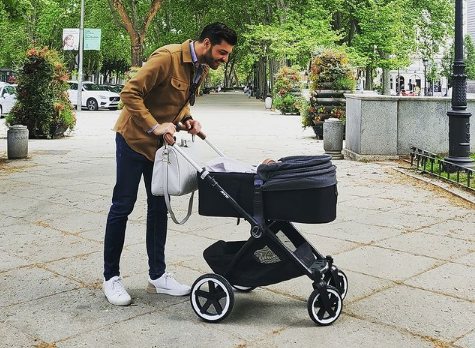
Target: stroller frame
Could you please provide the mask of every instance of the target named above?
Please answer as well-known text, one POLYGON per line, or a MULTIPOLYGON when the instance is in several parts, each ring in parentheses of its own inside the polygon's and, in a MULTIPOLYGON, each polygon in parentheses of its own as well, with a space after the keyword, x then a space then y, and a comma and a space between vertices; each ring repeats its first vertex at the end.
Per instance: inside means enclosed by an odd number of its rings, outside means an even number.
MULTIPOLYGON (((207 322, 219 322, 229 315, 234 305, 234 296, 233 289, 245 292, 252 291, 255 287, 248 284, 232 284, 227 280, 233 278, 233 274, 239 261, 252 247, 259 240, 265 238, 274 253, 279 257, 289 260, 301 273, 290 277, 289 279, 302 275, 307 275, 312 281, 313 291, 310 296, 307 305, 308 312, 312 320, 317 324, 323 326, 329 325, 338 319, 343 307, 343 301, 348 289, 348 281, 346 275, 333 264, 333 258, 329 256, 324 256, 319 252, 304 238, 290 221, 281 221, 267 220, 259 214, 252 215, 248 212, 231 196, 222 188, 209 171, 201 167, 178 146, 174 148, 197 170, 199 179, 204 181, 217 192, 251 225, 250 232, 251 236, 237 252, 223 271, 203 275, 194 282, 190 296, 190 301, 193 309, 200 318, 207 322), (277 232, 282 232, 295 247, 303 246, 311 251, 311 257, 300 257, 296 252, 289 249, 277 236, 277 232)), ((199 137, 221 156, 224 156, 222 152, 209 142, 204 134, 200 133, 199 137)), ((261 195, 256 195, 259 204, 263 204, 261 195)), ((257 285, 258 286, 273 284, 284 280, 257 285)), ((176 145, 174 141, 165 139, 172 146, 176 145)))

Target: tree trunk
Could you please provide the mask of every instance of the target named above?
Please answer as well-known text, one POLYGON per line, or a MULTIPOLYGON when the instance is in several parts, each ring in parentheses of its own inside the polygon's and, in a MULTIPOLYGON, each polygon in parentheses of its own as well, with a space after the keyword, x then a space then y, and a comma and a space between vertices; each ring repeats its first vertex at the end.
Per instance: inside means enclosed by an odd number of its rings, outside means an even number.
POLYGON ((131 47, 132 66, 138 66, 138 67, 142 66, 143 60, 144 62, 143 51, 143 46, 139 37, 137 37, 135 42, 131 47))
POLYGON ((384 95, 390 95, 390 80, 389 69, 385 68, 383 69, 382 80, 382 88, 383 86, 382 93, 384 95))
POLYGON ((373 71, 371 66, 368 66, 364 69, 366 69, 365 80, 365 90, 372 90, 373 88, 373 84, 372 71, 373 71))
POLYGON ((151 22, 156 15, 161 6, 162 0, 152 0, 149 9, 144 18, 139 18, 133 2, 132 10, 128 13, 121 0, 109 0, 110 8, 114 15, 120 17, 123 26, 129 34, 131 41, 131 56, 132 66, 141 66, 144 58, 143 55, 143 46, 148 28, 151 22))

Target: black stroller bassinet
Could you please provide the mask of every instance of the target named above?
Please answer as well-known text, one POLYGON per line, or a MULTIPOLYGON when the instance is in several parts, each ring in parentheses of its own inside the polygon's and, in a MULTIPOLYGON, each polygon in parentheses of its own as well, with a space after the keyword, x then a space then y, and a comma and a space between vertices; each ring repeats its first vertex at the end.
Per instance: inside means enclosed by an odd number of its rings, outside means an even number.
MULTIPOLYGON (((324 223, 333 221, 336 217, 337 190, 336 185, 336 168, 332 165, 330 156, 298 156, 282 158, 277 162, 266 165, 262 164, 258 167, 257 175, 248 173, 210 173, 225 191, 247 212, 252 216, 256 215, 255 199, 256 195, 255 188, 261 188, 263 203, 263 217, 268 220, 290 221, 305 223, 324 223)), ((207 183, 199 179, 199 214, 206 216, 237 217, 246 217, 236 210, 233 204, 207 183)))
MULTIPOLYGON (((346 275, 334 265, 331 257, 320 254, 298 231, 291 222, 309 223, 313 224, 332 222, 336 217, 337 190, 336 181, 336 168, 331 162, 331 156, 295 156, 282 158, 277 162, 259 165, 257 174, 209 172, 201 168, 180 151, 198 170, 199 214, 206 216, 231 217, 243 218, 251 224, 251 237, 245 241, 218 241, 206 249, 203 254, 206 261, 214 272, 199 277, 193 284, 190 296, 190 301, 193 309, 200 318, 208 322, 218 322, 228 316, 234 305, 234 290, 249 292, 259 286, 264 286, 306 275, 312 280, 314 289, 309 298, 307 307, 309 314, 313 321, 320 325, 329 325, 337 319, 342 311, 343 299, 347 293, 348 283, 346 275)), ((221 155, 219 151, 205 139, 207 143, 221 155)))

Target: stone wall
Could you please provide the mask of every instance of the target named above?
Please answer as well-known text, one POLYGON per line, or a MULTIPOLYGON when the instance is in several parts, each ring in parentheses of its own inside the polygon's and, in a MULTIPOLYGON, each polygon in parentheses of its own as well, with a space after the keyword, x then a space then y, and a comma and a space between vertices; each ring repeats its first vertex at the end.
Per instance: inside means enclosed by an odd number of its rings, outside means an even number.
MULTIPOLYGON (((347 94, 346 99, 346 138, 345 147, 347 155, 366 156, 370 157, 375 156, 389 157, 408 154, 412 145, 435 153, 448 153, 448 137, 448 120, 447 111, 451 109, 451 100, 447 97, 413 97, 347 94)), ((470 119, 471 145, 471 151, 475 152, 475 98, 467 98, 467 110, 474 115, 470 119)))

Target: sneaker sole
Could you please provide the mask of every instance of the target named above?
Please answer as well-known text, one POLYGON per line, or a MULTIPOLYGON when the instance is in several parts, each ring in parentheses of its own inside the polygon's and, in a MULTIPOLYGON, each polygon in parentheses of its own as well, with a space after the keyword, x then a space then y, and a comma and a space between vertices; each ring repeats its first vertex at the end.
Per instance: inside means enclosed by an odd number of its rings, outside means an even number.
POLYGON ((110 304, 117 306, 127 306, 131 304, 132 303, 132 299, 130 298, 129 300, 125 301, 111 301, 107 296, 105 293, 104 286, 102 289, 104 297, 105 297, 110 304))
POLYGON ((147 293, 156 294, 165 294, 173 296, 185 296, 190 294, 191 293, 191 289, 185 292, 186 291, 172 290, 156 288, 153 284, 148 283, 146 290, 147 293))
POLYGON ((130 305, 132 301, 131 300, 123 302, 115 302, 111 301, 108 297, 104 295, 108 302, 113 305, 118 306, 126 306, 130 305))

